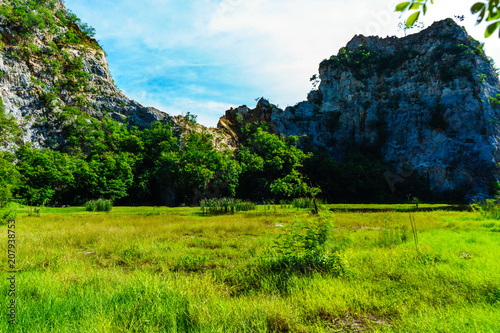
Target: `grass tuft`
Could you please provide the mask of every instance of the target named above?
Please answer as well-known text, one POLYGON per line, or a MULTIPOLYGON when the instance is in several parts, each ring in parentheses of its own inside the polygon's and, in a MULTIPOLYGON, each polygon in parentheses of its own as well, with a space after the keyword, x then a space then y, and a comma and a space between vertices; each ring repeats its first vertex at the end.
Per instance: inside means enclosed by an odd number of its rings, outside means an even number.
POLYGON ((113 202, 110 200, 100 199, 96 199, 98 200, 91 200, 86 202, 84 206, 85 206, 86 211, 99 212, 107 212, 111 211, 113 206, 113 202))

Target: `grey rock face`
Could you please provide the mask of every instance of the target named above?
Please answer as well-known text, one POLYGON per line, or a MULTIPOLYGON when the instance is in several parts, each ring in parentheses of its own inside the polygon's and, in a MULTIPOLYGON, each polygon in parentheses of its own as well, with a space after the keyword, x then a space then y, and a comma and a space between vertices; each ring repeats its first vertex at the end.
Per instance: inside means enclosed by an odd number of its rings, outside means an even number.
POLYGON ((496 98, 500 91, 500 84, 494 69, 483 52, 480 44, 468 36, 465 30, 449 19, 434 24, 422 32, 402 38, 391 37, 387 38, 355 36, 337 55, 323 61, 319 68, 321 83, 318 90, 310 93, 307 100, 283 111, 261 100, 254 110, 243 107, 228 111, 223 119, 246 122, 253 120, 268 120, 273 131, 287 135, 307 135, 316 146, 325 146, 334 158, 341 159, 354 143, 373 146, 380 150, 383 158, 389 165, 398 170, 395 174, 401 180, 414 172, 418 172, 428 177, 431 190, 438 192, 449 190, 468 189, 468 197, 487 193, 491 182, 499 179, 500 137, 500 101, 496 98))
MULTIPOLYGON (((7 113, 11 113, 25 130, 23 142, 32 142, 35 147, 46 147, 48 138, 63 144, 63 139, 60 132, 62 127, 57 115, 67 106, 76 106, 93 116, 100 118, 106 115, 120 121, 126 121, 140 128, 148 127, 152 122, 170 119, 168 115, 156 109, 143 106, 127 97, 116 87, 110 75, 105 54, 95 41, 90 41, 95 45, 63 43, 60 38, 69 28, 59 27, 59 32, 35 31, 31 40, 23 40, 16 32, 13 26, 0 17, 0 30, 3 46, 0 50, 0 93, 7 113), (83 71, 88 76, 80 79, 72 74, 73 66, 80 76, 83 71), (80 86, 74 87, 76 81, 80 86)), ((57 4, 56 10, 65 8, 62 2, 57 4)))

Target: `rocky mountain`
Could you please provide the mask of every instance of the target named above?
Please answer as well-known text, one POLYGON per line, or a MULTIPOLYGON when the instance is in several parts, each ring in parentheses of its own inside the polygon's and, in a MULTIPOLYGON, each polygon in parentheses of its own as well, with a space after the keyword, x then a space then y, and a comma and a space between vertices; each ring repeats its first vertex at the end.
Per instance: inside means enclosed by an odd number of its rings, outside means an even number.
POLYGON ((56 148, 65 142, 62 133, 66 123, 76 120, 75 113, 82 111, 96 118, 108 117, 142 128, 147 127, 157 121, 171 121, 180 129, 186 121, 182 116, 173 117, 152 107, 145 107, 124 95, 115 85, 109 72, 106 54, 92 36, 91 30, 74 15, 66 9, 63 2, 59 0, 46 0, 42 1, 0 1, 0 93, 6 113, 12 115, 24 131, 21 138, 22 142, 31 142, 34 147, 49 147, 56 148))
POLYGON ((308 100, 283 110, 262 99, 254 110, 244 106, 229 110, 220 120, 218 126, 227 130, 234 138, 242 124, 255 121, 269 122, 271 131, 288 135, 307 135, 316 147, 324 146, 335 159, 341 159, 345 153, 360 145, 371 147, 379 152, 391 170, 384 175, 391 190, 396 190, 399 183, 416 173, 427 177, 430 190, 437 192, 465 189, 469 198, 487 194, 492 182, 499 179, 500 145, 500 85, 496 70, 478 42, 452 20, 448 19, 434 24, 422 32, 402 38, 390 37, 386 38, 355 36, 337 55, 323 61, 319 66, 320 88, 308 94, 308 100))

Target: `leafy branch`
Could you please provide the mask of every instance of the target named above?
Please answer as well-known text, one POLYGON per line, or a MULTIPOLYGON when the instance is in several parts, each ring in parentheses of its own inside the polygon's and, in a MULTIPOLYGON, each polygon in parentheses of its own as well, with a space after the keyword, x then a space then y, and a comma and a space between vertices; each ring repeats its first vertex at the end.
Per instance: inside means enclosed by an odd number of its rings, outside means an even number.
MULTIPOLYGON (((476 24, 481 24, 484 20, 489 23, 485 30, 485 38, 489 37, 497 30, 500 25, 500 0, 489 0, 486 2, 476 2, 471 8, 471 14, 477 15, 476 24)), ((403 13, 409 11, 415 11, 406 19, 406 27, 409 28, 413 26, 417 21, 422 13, 423 16, 427 13, 429 0, 411 0, 413 1, 400 3, 396 6, 395 11, 403 13)), ((434 4, 434 0, 430 0, 430 4, 434 4)))

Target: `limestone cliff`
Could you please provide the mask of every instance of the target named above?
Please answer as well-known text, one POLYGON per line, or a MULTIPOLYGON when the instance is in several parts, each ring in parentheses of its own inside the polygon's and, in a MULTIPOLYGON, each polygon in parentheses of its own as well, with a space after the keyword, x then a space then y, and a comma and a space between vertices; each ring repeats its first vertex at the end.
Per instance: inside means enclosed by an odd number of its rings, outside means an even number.
POLYGON ((325 146, 333 157, 339 159, 356 144, 369 145, 378 150, 393 172, 386 174, 390 187, 394 190, 399 182, 415 172, 428 176, 430 190, 437 192, 467 188, 469 197, 488 193, 491 182, 499 179, 500 145, 500 84, 496 73, 480 44, 469 36, 464 29, 449 19, 434 24, 422 32, 402 38, 391 37, 387 38, 355 36, 337 55, 323 61, 319 68, 321 82, 318 90, 310 92, 307 101, 282 110, 261 99, 253 111, 245 106, 230 110, 220 120, 219 127, 230 129, 233 136, 237 136, 238 129, 241 124, 257 120, 268 122, 272 131, 289 135, 307 135, 316 146, 325 146))
POLYGON ((127 120, 130 124, 140 127, 149 126, 152 122, 168 119, 168 115, 153 108, 143 106, 124 95, 115 85, 110 75, 105 53, 94 39, 83 32, 64 6, 63 2, 54 0, 33 2, 23 2, 1 1, 0 30, 1 35, 0 60, 0 93, 6 112, 14 116, 24 130, 23 141, 33 143, 35 147, 46 147, 50 141, 52 145, 63 142, 61 134, 63 121, 69 121, 67 116, 71 111, 70 107, 76 107, 93 116, 100 118, 106 115, 121 121, 127 120))

